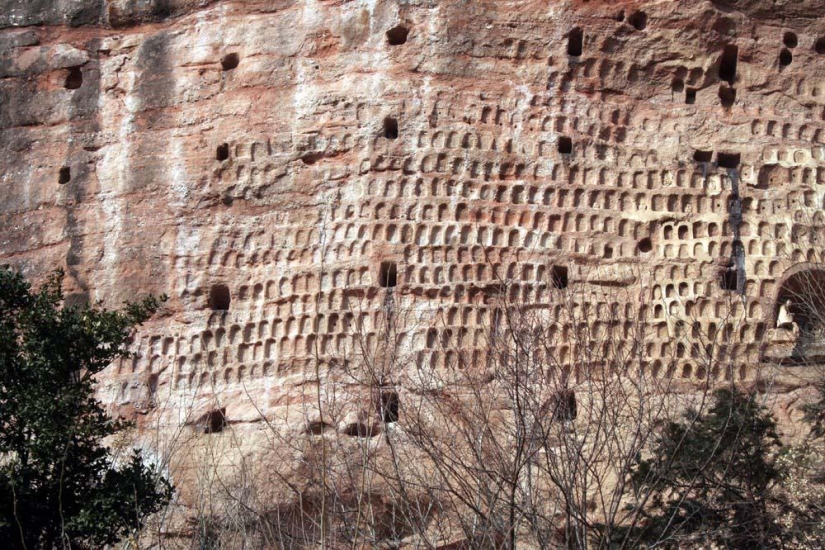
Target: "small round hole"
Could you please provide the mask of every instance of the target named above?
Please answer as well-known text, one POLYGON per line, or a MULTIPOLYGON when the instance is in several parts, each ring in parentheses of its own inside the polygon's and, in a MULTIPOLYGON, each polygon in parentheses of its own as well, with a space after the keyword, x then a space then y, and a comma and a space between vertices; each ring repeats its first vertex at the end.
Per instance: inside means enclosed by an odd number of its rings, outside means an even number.
POLYGON ((306 153, 299 158, 305 165, 312 165, 324 158, 324 153, 320 151, 312 151, 306 153))
POLYGON ((641 11, 635 11, 628 19, 628 23, 630 23, 635 29, 640 31, 645 29, 647 24, 647 16, 645 12, 641 11))
POLYGON ((821 37, 816 41, 814 49, 815 49, 816 53, 821 54, 825 54, 825 37, 821 37))
POLYGON ((228 71, 233 70, 238 67, 240 59, 238 53, 232 53, 225 55, 221 61, 221 66, 224 71, 228 71))
POLYGON ((784 34, 783 38, 783 42, 785 46, 789 48, 793 48, 797 47, 798 43, 798 38, 796 34, 789 31, 784 34))
POLYGON ((782 67, 787 66, 791 64, 793 60, 793 56, 790 50, 786 49, 782 49, 779 56, 779 62, 782 67))
POLYGON ((71 169, 67 166, 63 166, 59 172, 58 183, 62 185, 71 182, 71 169))
POLYGON ((394 27, 386 32, 387 40, 389 44, 394 46, 399 45, 406 43, 409 33, 409 29, 401 25, 397 25, 399 26, 394 27))
POLYGON ((652 242, 650 238, 642 238, 638 243, 638 248, 639 252, 644 253, 648 253, 652 251, 652 242))

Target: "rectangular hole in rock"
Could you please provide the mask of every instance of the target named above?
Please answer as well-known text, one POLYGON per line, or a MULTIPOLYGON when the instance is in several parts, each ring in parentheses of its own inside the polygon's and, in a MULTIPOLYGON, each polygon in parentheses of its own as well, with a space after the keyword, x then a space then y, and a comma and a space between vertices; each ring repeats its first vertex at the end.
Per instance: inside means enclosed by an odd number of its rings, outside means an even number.
POLYGON ((65 166, 60 169, 58 179, 58 183, 62 185, 67 183, 71 181, 71 170, 69 166, 65 166))
POLYGON ((736 269, 731 267, 724 269, 721 273, 720 282, 720 286, 722 290, 727 291, 738 291, 738 275, 736 269))
POLYGON ((725 81, 732 85, 736 78, 738 59, 738 47, 734 45, 726 45, 721 56, 719 71, 719 77, 725 81))
POLYGON ((398 394, 394 391, 389 390, 381 392, 380 401, 381 413, 382 421, 385 423, 393 423, 399 421, 399 399, 398 394))
POLYGON ((575 391, 571 389, 565 389, 559 391, 554 397, 555 404, 554 411, 554 419, 562 421, 571 421, 576 419, 577 415, 577 401, 575 391))
POLYGON ((759 189, 766 189, 784 184, 789 179, 788 177, 787 170, 777 164, 766 164, 759 170, 756 188, 759 189))
POLYGON ((201 430, 203 434, 220 433, 226 425, 226 408, 222 408, 218 409, 212 410, 202 416, 197 423, 200 432, 201 430))
POLYGON ((397 284, 397 264, 394 262, 382 262, 379 274, 379 283, 382 288, 394 288, 397 284))
POLYGON ((693 88, 686 88, 685 93, 685 103, 688 104, 695 104, 696 100, 697 90, 693 88))
POLYGON ((226 142, 217 146, 216 151, 216 159, 222 162, 228 159, 230 154, 229 146, 226 142))
POLYGON ((568 55, 575 57, 581 56, 583 52, 583 30, 577 27, 570 31, 568 38, 568 55))
POLYGON ((211 310, 222 311, 228 310, 230 306, 231 296, 228 286, 221 284, 216 284, 211 287, 208 298, 208 306, 211 310))
POLYGON ((558 150, 560 154, 567 155, 572 154, 573 146, 572 139, 568 137, 560 137, 558 143, 558 150))
POLYGON ((713 151, 696 150, 693 157, 696 162, 706 163, 712 161, 713 151))
POLYGON ((551 274, 553 287, 557 289, 563 289, 567 288, 568 284, 568 268, 564 266, 553 266, 551 274))
POLYGON ((719 167, 723 168, 734 169, 738 168, 740 161, 741 155, 737 153, 723 153, 719 152, 717 158, 717 162, 719 167))
POLYGON ((74 90, 78 89, 82 86, 83 80, 83 75, 82 70, 80 66, 69 67, 68 73, 65 80, 64 87, 69 90, 74 90))
POLYGON ((386 117, 384 120, 384 134, 386 139, 394 140, 398 138, 399 134, 399 130, 398 123, 397 119, 390 117, 386 117))

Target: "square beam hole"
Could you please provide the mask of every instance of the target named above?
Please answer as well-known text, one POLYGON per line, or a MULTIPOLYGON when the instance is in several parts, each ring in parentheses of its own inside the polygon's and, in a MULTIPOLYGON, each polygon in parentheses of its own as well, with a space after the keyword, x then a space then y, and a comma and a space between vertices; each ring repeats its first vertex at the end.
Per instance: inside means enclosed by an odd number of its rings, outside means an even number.
POLYGON ((383 423, 393 423, 399 421, 399 398, 397 392, 390 390, 383 390, 380 395, 380 413, 383 423))
POLYGON ((571 138, 563 136, 559 138, 558 145, 558 149, 559 153, 564 155, 568 155, 572 154, 573 150, 573 144, 571 138))
POLYGON ((724 168, 731 169, 737 169, 740 163, 741 155, 737 153, 724 153, 720 152, 717 156, 717 162, 719 167, 724 168))
POLYGON ((384 134, 385 138, 392 140, 398 139, 399 134, 399 128, 397 119, 392 117, 386 117, 384 120, 384 134))
POLYGON ((231 298, 229 288, 223 284, 216 284, 211 287, 208 299, 208 307, 213 310, 218 311, 224 311, 229 310, 231 298))
POLYGON ((379 276, 379 285, 383 288, 393 288, 397 286, 397 264, 394 262, 382 262, 380 267, 379 276))
POLYGON ((582 55, 583 51, 583 32, 581 28, 576 27, 571 30, 568 36, 568 55, 572 57, 578 57, 582 55))
POLYGON ((738 291, 738 275, 736 269, 731 267, 731 268, 724 269, 721 273, 720 282, 720 286, 722 290, 727 291, 738 291))
POLYGON ((568 268, 565 266, 553 266, 551 274, 553 287, 556 289, 564 289, 568 287, 569 280, 568 279, 568 268))
POLYGON ((708 163, 712 161, 713 151, 697 150, 694 153, 693 157, 696 162, 704 163, 708 163))

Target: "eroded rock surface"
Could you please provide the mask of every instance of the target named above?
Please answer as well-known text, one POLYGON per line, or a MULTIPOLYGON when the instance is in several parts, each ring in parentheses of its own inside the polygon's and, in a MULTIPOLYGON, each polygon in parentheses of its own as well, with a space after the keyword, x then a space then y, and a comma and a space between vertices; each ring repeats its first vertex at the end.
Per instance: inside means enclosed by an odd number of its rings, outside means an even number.
POLYGON ((651 372, 695 382, 706 375, 691 349, 679 349, 671 338, 680 331, 729 332, 737 368, 712 376, 752 380, 768 334, 782 344, 777 362, 793 357, 796 335, 776 326, 780 295, 802 263, 819 261, 819 245, 808 238, 825 224, 825 21, 820 0, 435 2, 131 0, 45 1, 1 0, 0 5, 0 258, 35 278, 60 265, 66 269, 73 300, 102 300, 110 306, 151 291, 171 296, 165 311, 139 334, 134 362, 114 365, 102 382, 102 395, 116 411, 168 432, 185 419, 203 439, 233 423, 250 450, 265 437, 260 415, 277 418, 283 428, 316 436, 332 429, 363 438, 370 407, 356 386, 342 390, 340 425, 330 426, 305 405, 317 379, 343 382, 341 362, 379 345, 388 306, 399 312, 398 345, 412 362, 434 368, 483 363, 484 345, 502 291, 539 307, 564 288, 600 292, 604 308, 629 312, 628 303, 640 304, 655 333, 646 350, 651 372))

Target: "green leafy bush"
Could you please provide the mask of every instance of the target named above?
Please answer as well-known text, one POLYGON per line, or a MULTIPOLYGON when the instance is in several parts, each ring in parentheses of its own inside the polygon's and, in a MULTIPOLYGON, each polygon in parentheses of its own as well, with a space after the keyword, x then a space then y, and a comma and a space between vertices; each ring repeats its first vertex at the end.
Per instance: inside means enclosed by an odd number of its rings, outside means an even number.
POLYGON ((129 456, 116 458, 103 441, 130 425, 109 417, 94 396, 94 377, 117 358, 128 357, 127 347, 132 330, 153 315, 164 298, 149 297, 140 302, 127 304, 122 311, 109 311, 100 306, 70 307, 63 305, 62 272, 55 273, 36 293, 19 273, 0 269, 0 540, 9 542, 12 548, 95 547, 115 543, 142 524, 146 517, 167 505, 173 491, 169 481, 135 451, 129 456))

